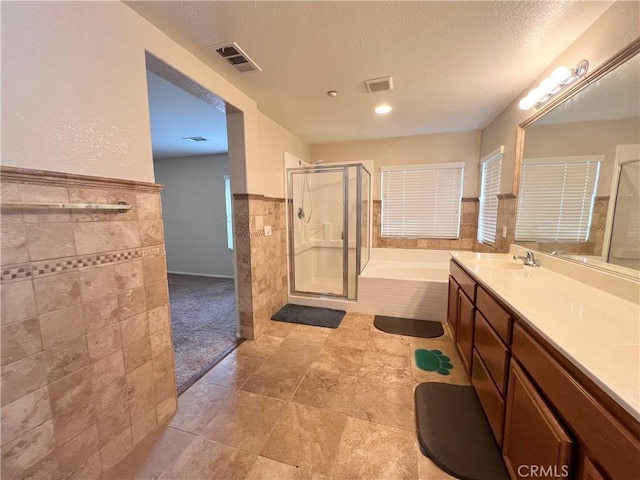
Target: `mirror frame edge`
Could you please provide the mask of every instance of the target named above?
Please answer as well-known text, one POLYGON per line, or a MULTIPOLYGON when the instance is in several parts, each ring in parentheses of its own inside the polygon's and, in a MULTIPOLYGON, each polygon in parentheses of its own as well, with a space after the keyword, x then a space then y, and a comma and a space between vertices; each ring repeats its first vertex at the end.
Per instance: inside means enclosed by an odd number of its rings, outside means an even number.
POLYGON ((513 176, 513 194, 517 197, 519 193, 520 179, 520 172, 524 154, 525 129, 546 114, 573 96, 597 81, 604 76, 640 52, 640 36, 633 41, 609 59, 603 63, 590 74, 580 80, 574 85, 557 97, 553 99, 517 126, 516 135, 516 153, 513 176))

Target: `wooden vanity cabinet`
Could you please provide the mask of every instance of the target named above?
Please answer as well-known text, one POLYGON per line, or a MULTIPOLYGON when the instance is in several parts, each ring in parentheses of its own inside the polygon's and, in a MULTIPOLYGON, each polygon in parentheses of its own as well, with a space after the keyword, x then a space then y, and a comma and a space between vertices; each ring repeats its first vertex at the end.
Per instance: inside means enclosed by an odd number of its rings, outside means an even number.
POLYGON ((585 457, 582 464, 582 470, 580 480, 609 480, 594 464, 589 457, 585 457))
POLYGON ((571 458, 573 442, 566 430, 537 391, 517 362, 511 361, 503 444, 503 456, 510 475, 514 479, 537 478, 571 478, 571 458))
POLYGON ((455 344, 465 366, 467 373, 471 376, 473 357, 473 346, 475 303, 477 284, 463 269, 452 260, 450 264, 449 303, 449 313, 453 316, 453 320, 450 320, 450 325, 454 324, 455 334, 455 344))
POLYGON ((455 341, 486 417, 498 444, 502 447, 503 458, 512 479, 553 478, 573 480, 640 480, 640 423, 625 411, 553 346, 529 326, 528 322, 518 317, 501 301, 452 260, 449 288, 449 322, 455 332, 455 341))
POLYGON ((459 298, 459 286, 452 276, 449 276, 448 295, 447 322, 450 328, 452 336, 452 341, 457 342, 457 335, 459 312, 458 308, 459 298))
POLYGON ((468 374, 471 375, 472 369, 472 364, 474 324, 474 317, 475 309, 474 305, 468 297, 464 293, 460 293, 458 307, 459 311, 457 341, 457 347, 467 371, 468 374))

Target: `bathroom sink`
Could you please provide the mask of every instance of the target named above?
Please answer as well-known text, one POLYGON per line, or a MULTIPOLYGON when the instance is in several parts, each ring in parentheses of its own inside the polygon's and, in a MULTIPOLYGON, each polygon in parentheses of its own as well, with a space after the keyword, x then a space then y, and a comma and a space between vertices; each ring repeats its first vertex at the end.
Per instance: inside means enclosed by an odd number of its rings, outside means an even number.
POLYGON ((505 270, 518 270, 523 268, 523 264, 519 262, 507 260, 494 259, 488 258, 479 258, 470 260, 470 264, 471 263, 478 266, 485 267, 500 269, 505 270))

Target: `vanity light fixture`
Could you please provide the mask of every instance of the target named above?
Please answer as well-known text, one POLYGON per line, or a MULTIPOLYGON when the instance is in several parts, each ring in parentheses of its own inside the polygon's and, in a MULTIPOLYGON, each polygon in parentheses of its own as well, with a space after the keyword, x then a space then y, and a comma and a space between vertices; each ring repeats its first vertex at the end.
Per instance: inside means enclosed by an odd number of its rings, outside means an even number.
POLYGON ((383 115, 388 113, 392 111, 392 107, 388 105, 379 105, 374 110, 376 114, 383 115))
POLYGON ((538 87, 533 88, 519 103, 519 107, 523 110, 528 110, 533 107, 539 108, 569 85, 586 75, 589 65, 587 60, 583 60, 571 69, 563 66, 556 68, 549 77, 543 80, 538 87))

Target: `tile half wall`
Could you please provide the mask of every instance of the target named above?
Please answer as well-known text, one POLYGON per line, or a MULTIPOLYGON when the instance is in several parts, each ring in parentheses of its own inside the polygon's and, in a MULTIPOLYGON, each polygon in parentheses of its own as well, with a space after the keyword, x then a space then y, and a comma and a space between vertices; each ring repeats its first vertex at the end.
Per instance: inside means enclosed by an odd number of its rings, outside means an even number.
POLYGON ((1 220, 2 239, 1 264, 1 408, 2 478, 92 479, 115 464, 158 425, 166 422, 176 410, 176 394, 160 195, 161 185, 2 167, 0 196, 3 202, 129 203, 135 207, 128 212, 67 210, 3 210, 1 220))

